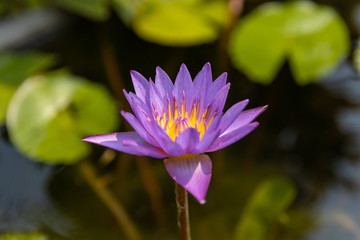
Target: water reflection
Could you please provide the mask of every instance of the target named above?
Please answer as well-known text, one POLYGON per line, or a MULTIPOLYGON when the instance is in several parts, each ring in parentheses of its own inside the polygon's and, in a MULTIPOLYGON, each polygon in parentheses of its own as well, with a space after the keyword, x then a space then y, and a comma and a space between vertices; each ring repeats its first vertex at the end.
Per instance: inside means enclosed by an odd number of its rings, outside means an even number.
POLYGON ((8 141, 6 137, 6 128, 0 127, 0 211, 0 232, 26 232, 37 231, 41 229, 62 235, 68 235, 72 220, 67 218, 53 206, 48 194, 48 182, 52 175, 62 169, 37 163, 21 155, 8 141))
POLYGON ((360 239, 360 233, 359 229, 360 225, 360 215, 358 214, 360 211, 360 179, 359 175, 360 167, 359 163, 350 163, 345 161, 338 165, 338 173, 349 181, 351 182, 352 187, 350 188, 343 184, 334 184, 328 189, 324 195, 314 206, 314 211, 317 223, 317 227, 311 230, 307 235, 309 239, 324 239, 335 240, 339 239, 348 240, 356 240, 360 239))
MULTIPOLYGON (((29 230, 27 231, 36 230, 43 225, 43 219, 42 217, 45 211, 49 207, 49 203, 46 192, 46 182, 51 173, 51 167, 38 164, 31 161, 20 154, 2 137, 0 139, 0 197, 0 231, 29 230)), ((1 126, 1 136, 4 133, 5 129, 1 126)))

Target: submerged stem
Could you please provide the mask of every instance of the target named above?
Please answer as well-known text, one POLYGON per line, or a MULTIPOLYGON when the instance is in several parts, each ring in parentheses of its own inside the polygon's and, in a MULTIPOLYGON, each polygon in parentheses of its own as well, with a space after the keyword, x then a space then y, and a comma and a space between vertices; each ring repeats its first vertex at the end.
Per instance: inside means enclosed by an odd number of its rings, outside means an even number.
POLYGON ((96 173, 94 168, 91 163, 86 161, 82 161, 79 165, 79 169, 82 174, 84 178, 97 195, 111 212, 117 221, 119 225, 123 228, 125 234, 129 240, 140 240, 140 235, 135 226, 118 199, 115 198, 109 190, 104 187, 98 186, 96 179, 96 173))
MULTIPOLYGON (((109 30, 107 24, 102 23, 98 25, 98 39, 103 63, 106 75, 113 92, 116 97, 122 104, 122 109, 127 112, 131 112, 131 109, 122 91, 125 87, 123 80, 122 75, 119 69, 119 64, 116 57, 116 50, 112 42, 109 30)), ((137 159, 138 166, 140 171, 141 178, 148 194, 151 200, 151 206, 154 213, 156 217, 158 224, 161 228, 166 229, 167 227, 167 218, 165 209, 162 203, 162 194, 160 186, 154 175, 151 167, 148 158, 142 157, 140 161, 138 157, 137 159)), ((125 121, 124 128, 132 132, 132 128, 129 123, 125 121)))
POLYGON ((182 186, 177 183, 176 184, 176 198, 178 213, 178 223, 180 235, 180 240, 191 240, 190 231, 189 215, 188 198, 187 192, 182 186))

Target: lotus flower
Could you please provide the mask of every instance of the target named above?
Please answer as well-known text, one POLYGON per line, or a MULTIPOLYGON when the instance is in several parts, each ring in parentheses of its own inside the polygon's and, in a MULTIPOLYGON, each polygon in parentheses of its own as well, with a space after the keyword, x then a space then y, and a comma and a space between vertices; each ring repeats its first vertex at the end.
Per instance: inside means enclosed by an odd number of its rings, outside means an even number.
POLYGON ((134 155, 164 159, 165 168, 172 178, 194 196, 200 203, 204 203, 211 176, 212 166, 210 157, 202 153, 216 151, 226 147, 244 137, 256 128, 260 123, 252 121, 265 110, 266 106, 243 111, 249 101, 244 100, 237 103, 223 114, 223 110, 229 89, 231 83, 226 83, 227 74, 223 73, 213 82, 210 64, 206 63, 193 81, 186 66, 182 65, 174 83, 170 79, 168 75, 158 66, 156 70, 155 83, 151 80, 147 81, 141 74, 135 71, 131 71, 131 76, 136 94, 123 91, 135 115, 128 112, 122 111, 122 115, 136 131, 104 134, 85 137, 83 141, 94 143, 123 152, 134 155))

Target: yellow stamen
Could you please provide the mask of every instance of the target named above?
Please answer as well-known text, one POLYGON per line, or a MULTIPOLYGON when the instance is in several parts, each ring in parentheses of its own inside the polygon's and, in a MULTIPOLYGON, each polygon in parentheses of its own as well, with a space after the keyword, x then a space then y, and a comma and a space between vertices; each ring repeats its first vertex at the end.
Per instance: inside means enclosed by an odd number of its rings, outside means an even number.
POLYGON ((177 103, 176 99, 173 99, 172 105, 170 102, 169 97, 167 100, 167 114, 165 110, 161 116, 161 117, 156 109, 154 109, 155 116, 158 123, 167 133, 172 140, 175 141, 178 135, 186 129, 189 128, 195 128, 199 133, 201 139, 215 117, 213 112, 210 117, 211 108, 207 107, 204 112, 200 110, 200 105, 199 101, 194 102, 189 115, 188 111, 187 113, 185 98, 183 98, 180 108, 180 113, 177 103), (199 119, 200 115, 202 117, 199 119))

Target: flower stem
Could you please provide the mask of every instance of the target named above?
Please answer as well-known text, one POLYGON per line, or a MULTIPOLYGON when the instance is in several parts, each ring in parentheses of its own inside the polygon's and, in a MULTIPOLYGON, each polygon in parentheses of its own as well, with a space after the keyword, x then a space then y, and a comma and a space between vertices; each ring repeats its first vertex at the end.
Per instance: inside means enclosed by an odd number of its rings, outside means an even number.
POLYGON ((189 214, 188 199, 187 192, 182 186, 177 183, 176 184, 176 198, 178 213, 178 223, 180 235, 180 240, 191 240, 190 231, 189 214))

